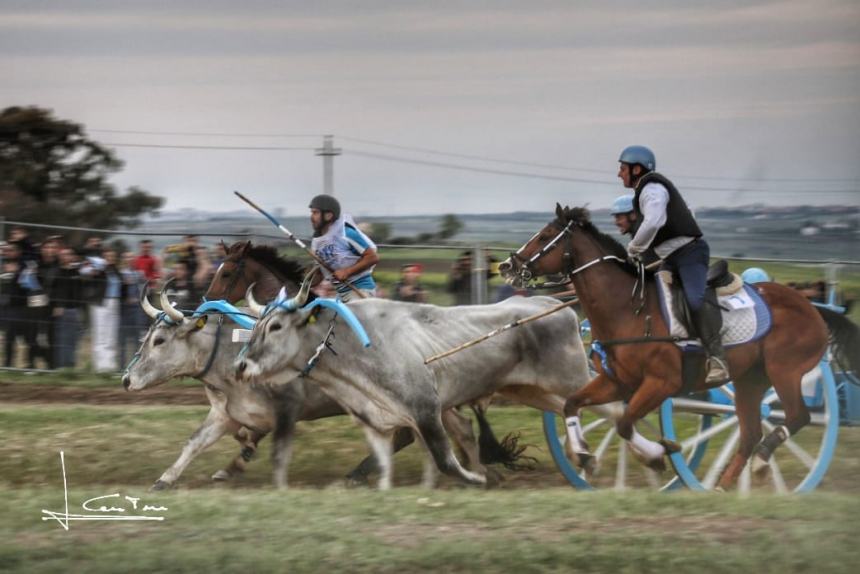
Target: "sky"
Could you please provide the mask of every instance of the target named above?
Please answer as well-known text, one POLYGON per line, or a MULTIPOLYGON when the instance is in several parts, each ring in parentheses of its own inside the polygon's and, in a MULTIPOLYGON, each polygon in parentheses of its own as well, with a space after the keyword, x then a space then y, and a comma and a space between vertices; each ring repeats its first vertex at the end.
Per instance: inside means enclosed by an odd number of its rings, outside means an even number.
POLYGON ((0 0, 0 106, 33 105, 52 109, 58 117, 82 123, 92 138, 113 146, 126 167, 113 179, 120 188, 136 185, 167 198, 166 210, 193 207, 217 212, 243 208, 230 192, 238 189, 262 205, 294 215, 307 213, 308 199, 322 191, 322 160, 314 152, 328 133, 343 153, 334 159, 335 194, 354 215, 386 215, 550 211, 556 203, 604 207, 624 191, 616 177, 620 150, 633 143, 653 148, 660 171, 674 180, 693 208, 758 203, 860 205, 860 6, 856 0, 690 1, 430 2, 148 1, 0 0))

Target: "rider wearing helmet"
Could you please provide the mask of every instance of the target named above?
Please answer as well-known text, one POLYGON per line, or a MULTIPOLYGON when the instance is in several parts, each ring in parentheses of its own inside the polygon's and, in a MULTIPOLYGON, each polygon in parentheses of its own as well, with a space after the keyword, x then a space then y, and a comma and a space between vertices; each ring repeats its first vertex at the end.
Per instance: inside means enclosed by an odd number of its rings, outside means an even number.
POLYGON ((314 230, 311 248, 332 271, 323 270, 323 275, 333 283, 340 299, 346 302, 353 298, 355 294, 346 282, 349 281, 353 286, 369 296, 375 295, 376 285, 372 275, 375 264, 379 261, 375 243, 360 230, 349 215, 341 213, 341 205, 332 195, 317 195, 310 202, 310 220, 314 230))
POLYGON ((656 172, 656 158, 651 150, 643 146, 629 146, 623 150, 619 158, 620 165, 618 176, 626 187, 634 190, 633 207, 636 217, 634 235, 627 248, 630 258, 640 259, 648 252, 654 252, 663 262, 661 268, 670 271, 679 278, 696 328, 708 355, 706 385, 724 382, 729 379, 728 365, 720 337, 722 318, 714 290, 705 287, 710 254, 709 247, 693 215, 673 183, 664 176, 656 172))
POLYGON ((610 213, 614 218, 615 224, 619 231, 622 235, 631 234, 632 236, 635 227, 636 215, 633 205, 634 194, 626 194, 616 198, 611 206, 610 213))
POLYGON ((763 269, 756 267, 752 267, 745 270, 741 275, 742 280, 746 283, 751 284, 763 282, 770 282, 771 279, 767 273, 763 269))

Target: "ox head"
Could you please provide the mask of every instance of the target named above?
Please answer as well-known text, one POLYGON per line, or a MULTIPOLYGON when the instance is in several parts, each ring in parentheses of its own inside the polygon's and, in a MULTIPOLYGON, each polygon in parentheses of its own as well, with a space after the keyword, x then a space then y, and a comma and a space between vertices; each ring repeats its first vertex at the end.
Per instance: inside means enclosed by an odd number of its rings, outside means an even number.
POLYGON ((125 389, 134 391, 161 384, 177 377, 193 375, 203 368, 212 350, 215 325, 207 328, 208 322, 206 315, 191 318, 186 317, 172 306, 163 289, 160 296, 163 312, 150 303, 145 289, 140 302, 145 313, 154 320, 142 341, 140 348, 124 374, 122 381, 125 389))
POLYGON ((302 331, 315 312, 302 309, 309 297, 311 281, 317 270, 316 266, 306 276, 296 296, 288 299, 283 288, 274 301, 264 306, 254 300, 253 293, 253 285, 249 286, 246 296, 246 301, 252 312, 260 317, 253 330, 249 341, 234 363, 237 380, 249 380, 270 375, 287 369, 302 347, 302 331))

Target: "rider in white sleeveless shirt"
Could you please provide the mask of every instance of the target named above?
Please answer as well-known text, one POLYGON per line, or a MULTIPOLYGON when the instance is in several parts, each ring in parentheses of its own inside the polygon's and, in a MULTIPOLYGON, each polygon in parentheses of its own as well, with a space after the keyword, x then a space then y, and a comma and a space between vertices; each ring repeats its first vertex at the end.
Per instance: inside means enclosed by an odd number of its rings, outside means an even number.
POLYGON ((324 277, 331 281, 342 301, 347 302, 357 297, 355 293, 348 285, 347 281, 367 295, 374 296, 376 292, 376 285, 372 275, 375 265, 379 260, 375 245, 371 239, 358 229, 351 216, 341 213, 340 203, 333 197, 328 195, 319 195, 313 198, 309 206, 311 210, 311 221, 314 231, 311 247, 317 255, 333 272, 323 270, 324 277))

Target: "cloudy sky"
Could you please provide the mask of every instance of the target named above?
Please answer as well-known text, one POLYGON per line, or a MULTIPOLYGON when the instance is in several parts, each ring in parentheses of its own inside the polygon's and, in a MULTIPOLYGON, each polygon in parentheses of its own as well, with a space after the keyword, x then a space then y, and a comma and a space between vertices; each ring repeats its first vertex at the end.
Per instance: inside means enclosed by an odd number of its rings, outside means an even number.
POLYGON ((1 0, 0 11, 0 106, 36 105, 53 109, 58 116, 83 123, 93 138, 114 145, 127 166, 116 183, 141 186, 168 199, 167 208, 196 207, 217 211, 241 208, 230 192, 238 188, 264 205, 304 214, 309 197, 322 190, 322 161, 313 153, 327 133, 344 152, 335 159, 335 193, 354 214, 546 211, 556 202, 602 206, 623 191, 615 177, 619 150, 637 142, 654 148, 660 170, 675 180, 693 206, 769 203, 860 204, 860 6, 856 0, 710 1, 480 2, 311 2, 207 0, 144 2, 1 0))

